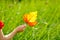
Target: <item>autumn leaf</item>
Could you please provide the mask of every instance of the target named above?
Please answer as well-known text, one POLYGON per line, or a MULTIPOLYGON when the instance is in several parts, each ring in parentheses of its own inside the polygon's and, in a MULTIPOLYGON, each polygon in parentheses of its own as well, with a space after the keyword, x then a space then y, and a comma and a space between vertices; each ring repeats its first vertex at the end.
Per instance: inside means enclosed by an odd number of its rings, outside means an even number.
POLYGON ((33 12, 28 13, 30 14, 24 14, 23 19, 29 26, 33 26, 37 24, 36 20, 37 18, 37 11, 33 12))
POLYGON ((4 25, 4 24, 0 19, 0 29, 2 29, 4 25))

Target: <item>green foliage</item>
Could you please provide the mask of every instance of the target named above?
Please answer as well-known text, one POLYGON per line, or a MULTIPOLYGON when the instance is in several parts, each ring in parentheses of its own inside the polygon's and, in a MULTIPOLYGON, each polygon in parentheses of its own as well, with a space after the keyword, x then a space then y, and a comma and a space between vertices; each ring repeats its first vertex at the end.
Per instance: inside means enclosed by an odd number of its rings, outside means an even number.
POLYGON ((24 32, 20 33, 17 33, 12 40, 60 40, 60 0, 23 0, 20 2, 15 1, 13 2, 10 0, 4 0, 6 1, 2 0, 0 2, 0 20, 3 20, 4 24, 5 22, 5 27, 3 29, 4 34, 8 34, 9 33, 15 28, 19 25, 24 24, 24 22, 22 18, 23 16, 23 14, 28 13, 34 11, 38 11, 38 19, 37 17, 38 21, 37 19, 38 23, 34 28, 30 27, 27 25, 27 27, 24 32))

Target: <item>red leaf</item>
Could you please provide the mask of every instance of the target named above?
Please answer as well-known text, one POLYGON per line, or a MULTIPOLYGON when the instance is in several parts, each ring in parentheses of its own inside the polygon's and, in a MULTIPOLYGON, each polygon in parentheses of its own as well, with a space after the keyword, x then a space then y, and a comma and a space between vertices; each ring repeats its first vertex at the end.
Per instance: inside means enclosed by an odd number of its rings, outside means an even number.
POLYGON ((0 29, 2 29, 4 25, 4 24, 0 19, 0 29))

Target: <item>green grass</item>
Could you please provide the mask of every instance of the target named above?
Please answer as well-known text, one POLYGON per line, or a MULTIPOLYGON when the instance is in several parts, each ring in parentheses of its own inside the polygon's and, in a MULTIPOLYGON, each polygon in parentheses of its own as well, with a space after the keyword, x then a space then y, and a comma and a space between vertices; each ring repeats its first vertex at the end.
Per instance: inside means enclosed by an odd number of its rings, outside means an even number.
POLYGON ((4 26, 3 31, 5 35, 8 34, 15 28, 19 25, 24 24, 24 22, 22 18, 25 13, 28 13, 33 11, 37 11, 38 13, 38 19, 37 17, 38 24, 33 28, 37 28, 37 30, 32 28, 33 27, 29 27, 27 24, 27 27, 24 32, 20 33, 17 33, 12 40, 60 40, 60 0, 28 0, 30 1, 26 0, 22 0, 21 2, 17 2, 15 1, 13 2, 9 0, 5 1, 7 0, 1 0, 0 3, 0 20, 2 20, 5 24, 5 28, 4 26))

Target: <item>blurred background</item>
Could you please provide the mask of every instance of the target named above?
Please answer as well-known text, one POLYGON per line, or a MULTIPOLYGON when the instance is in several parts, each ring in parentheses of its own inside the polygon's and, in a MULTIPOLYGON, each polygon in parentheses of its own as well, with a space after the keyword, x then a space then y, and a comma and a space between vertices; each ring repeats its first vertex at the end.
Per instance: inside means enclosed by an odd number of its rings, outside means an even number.
POLYGON ((15 37, 10 40, 60 40, 60 0, 0 0, 0 20, 1 20, 5 23, 5 27, 4 25, 3 31, 5 35, 10 33, 10 32, 14 30, 14 28, 18 27, 17 26, 25 23, 22 18, 25 13, 27 13, 37 11, 38 12, 38 16, 37 19, 38 23, 35 27, 34 25, 34 29, 28 25, 27 26, 27 27, 24 32, 18 33, 14 36, 15 37))

